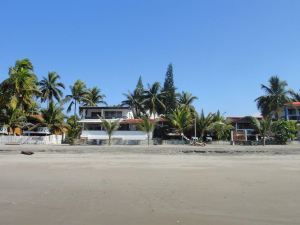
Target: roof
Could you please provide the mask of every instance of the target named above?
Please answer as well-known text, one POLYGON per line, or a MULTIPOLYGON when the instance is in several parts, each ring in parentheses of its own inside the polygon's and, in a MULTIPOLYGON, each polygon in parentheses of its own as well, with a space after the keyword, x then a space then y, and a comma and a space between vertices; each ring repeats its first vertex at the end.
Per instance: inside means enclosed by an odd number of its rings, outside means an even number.
POLYGON ((130 107, 120 106, 81 106, 78 108, 83 109, 130 109, 130 107))
MULTIPOLYGON (((249 116, 245 116, 243 117, 227 117, 228 121, 229 119, 231 123, 248 123, 252 121, 249 120, 249 116)), ((261 117, 253 117, 259 120, 260 120, 263 118, 261 117)))
POLYGON ((288 102, 290 103, 286 103, 285 106, 300 106, 300 102, 288 102))

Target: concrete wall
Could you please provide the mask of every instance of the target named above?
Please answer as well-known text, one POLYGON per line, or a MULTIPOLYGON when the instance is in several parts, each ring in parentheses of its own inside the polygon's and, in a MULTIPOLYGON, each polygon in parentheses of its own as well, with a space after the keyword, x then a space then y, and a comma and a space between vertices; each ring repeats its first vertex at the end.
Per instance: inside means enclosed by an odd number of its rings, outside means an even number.
POLYGON ((0 144, 61 144, 62 142, 62 135, 52 135, 48 136, 0 136, 0 144))
MULTIPOLYGON (((113 139, 132 140, 147 140, 147 134, 141 131, 115 131, 112 136, 113 139)), ((108 138, 108 136, 106 132, 104 131, 95 131, 83 130, 81 136, 81 138, 91 140, 107 140, 108 138)))

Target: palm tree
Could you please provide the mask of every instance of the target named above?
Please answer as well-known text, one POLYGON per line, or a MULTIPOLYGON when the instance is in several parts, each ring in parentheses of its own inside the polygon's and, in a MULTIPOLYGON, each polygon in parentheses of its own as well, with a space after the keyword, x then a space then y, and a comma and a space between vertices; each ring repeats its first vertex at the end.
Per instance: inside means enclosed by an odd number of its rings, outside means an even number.
POLYGON ((102 120, 102 125, 106 132, 109 138, 109 143, 107 144, 111 145, 111 138, 113 134, 119 127, 119 121, 118 121, 102 120))
POLYGON ((261 88, 265 93, 266 94, 261 96, 256 99, 258 109, 260 109, 263 116, 266 117, 271 116, 269 115, 274 115, 276 120, 280 119, 279 118, 279 114, 283 107, 285 103, 289 102, 288 93, 290 93, 286 90, 287 84, 287 82, 285 81, 280 80, 278 76, 272 76, 269 80, 269 86, 261 84, 261 88))
POLYGON ((183 141, 184 134, 184 131, 188 129, 191 126, 192 122, 192 116, 190 110, 188 110, 184 107, 180 107, 176 109, 171 113, 171 114, 167 116, 168 119, 171 124, 181 136, 183 141))
POLYGON ((165 104, 164 106, 163 100, 165 97, 165 93, 161 91, 161 87, 159 82, 155 82, 152 86, 148 85, 148 90, 144 91, 144 99, 143 104, 144 104, 146 109, 149 110, 150 116, 153 115, 155 119, 156 114, 160 112, 158 111, 165 111, 166 109, 165 104))
POLYGON ((200 134, 200 140, 203 140, 205 132, 207 132, 209 127, 214 121, 214 115, 213 113, 209 113, 206 117, 205 115, 203 110, 202 109, 200 116, 197 116, 197 129, 200 134))
POLYGON ((78 116, 72 116, 67 119, 67 126, 68 132, 67 134, 68 140, 70 144, 74 144, 74 140, 78 138, 79 138, 81 131, 82 127, 78 121, 80 121, 79 120, 78 116))
POLYGON ((45 76, 39 83, 40 89, 42 102, 48 101, 48 107, 51 101, 52 102, 53 102, 55 98, 59 103, 63 95, 62 89, 65 89, 65 87, 63 83, 57 81, 61 78, 60 77, 56 72, 50 72, 49 71, 47 79, 45 76))
POLYGON ((48 108, 44 109, 41 110, 41 117, 35 117, 30 119, 35 119, 36 121, 34 126, 30 128, 31 130, 35 128, 35 127, 44 126, 49 127, 47 128, 51 131, 50 132, 55 134, 64 132, 64 130, 68 127, 64 120, 65 119, 65 115, 63 113, 63 108, 59 105, 52 102, 50 102, 48 108))
POLYGON ((289 92, 290 97, 291 96, 290 100, 294 102, 300 102, 300 93, 295 92, 297 91, 291 90, 289 92))
POLYGON ((135 118, 140 118, 145 112, 145 110, 143 104, 143 95, 142 95, 137 91, 136 90, 132 93, 128 92, 127 94, 123 94, 126 98, 126 100, 122 101, 122 103, 121 105, 129 106, 132 110, 135 118))
POLYGON ((232 131, 233 127, 233 126, 227 122, 223 121, 214 121, 208 128, 208 130, 215 133, 217 140, 227 139, 229 135, 231 129, 232 131))
POLYGON ((212 122, 208 127, 207 129, 212 132, 216 135, 217 140, 226 139, 227 139, 230 134, 230 132, 233 128, 233 127, 227 119, 222 115, 218 109, 217 113, 214 113, 213 115, 212 122))
POLYGON ((18 60, 14 67, 9 68, 9 78, 3 81, 2 85, 5 86, 6 91, 6 97, 10 99, 13 95, 18 101, 18 107, 19 107, 26 112, 30 106, 34 101, 34 97, 39 95, 40 93, 37 86, 37 79, 33 71, 33 67, 31 63, 27 58, 23 60, 18 60))
POLYGON ((189 108, 192 107, 193 102, 199 98, 195 96, 194 96, 190 93, 189 92, 185 92, 183 91, 178 97, 178 101, 179 105, 184 106, 189 108))
POLYGON ((108 105, 107 104, 104 100, 104 99, 106 96, 105 95, 101 93, 101 91, 98 87, 94 87, 92 88, 87 90, 87 91, 83 99, 82 100, 84 106, 96 106, 100 104, 108 105))
POLYGON ((148 146, 150 145, 150 138, 151 134, 153 131, 155 127, 155 123, 151 121, 148 117, 143 117, 142 119, 142 123, 138 125, 138 127, 139 129, 147 134, 148 146))
POLYGON ((74 106, 74 115, 78 114, 77 113, 77 104, 80 104, 83 100, 87 92, 86 90, 86 86, 84 82, 80 80, 77 80, 74 84, 73 86, 70 86, 71 94, 67 95, 65 101, 71 101, 67 109, 67 112, 69 112, 71 111, 73 106, 74 106))
POLYGON ((10 133, 13 135, 15 135, 15 129, 18 128, 22 128, 26 125, 26 121, 27 121, 25 113, 18 107, 17 106, 17 99, 14 98, 7 106, 6 108, 1 110, 1 122, 6 125, 8 126, 9 132, 10 133))
POLYGON ((255 129, 260 135, 263 139, 263 146, 265 146, 266 141, 266 137, 270 135, 269 134, 271 129, 272 124, 272 120, 269 118, 264 118, 261 120, 256 119, 258 118, 252 117, 248 117, 250 120, 252 125, 255 129))

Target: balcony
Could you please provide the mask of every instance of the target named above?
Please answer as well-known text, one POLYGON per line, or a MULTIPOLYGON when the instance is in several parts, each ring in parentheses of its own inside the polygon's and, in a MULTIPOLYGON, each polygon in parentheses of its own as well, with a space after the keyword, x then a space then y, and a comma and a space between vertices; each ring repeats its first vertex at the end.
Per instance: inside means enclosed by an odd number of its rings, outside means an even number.
POLYGON ((288 120, 291 120, 300 121, 300 116, 293 115, 289 115, 288 118, 288 120))

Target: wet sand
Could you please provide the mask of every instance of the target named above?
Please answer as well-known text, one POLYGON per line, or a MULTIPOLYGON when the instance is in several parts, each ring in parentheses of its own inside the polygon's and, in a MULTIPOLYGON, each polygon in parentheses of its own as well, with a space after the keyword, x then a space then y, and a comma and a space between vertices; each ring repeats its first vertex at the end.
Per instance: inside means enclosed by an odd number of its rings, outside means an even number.
POLYGON ((32 156, 28 156, 16 154, 0 154, 0 225, 128 225, 167 225, 171 224, 200 225, 267 225, 271 224, 286 225, 300 224, 300 155, 266 155, 262 154, 240 155, 215 155, 183 154, 166 155, 160 154, 101 153, 83 154, 36 153, 32 156))

